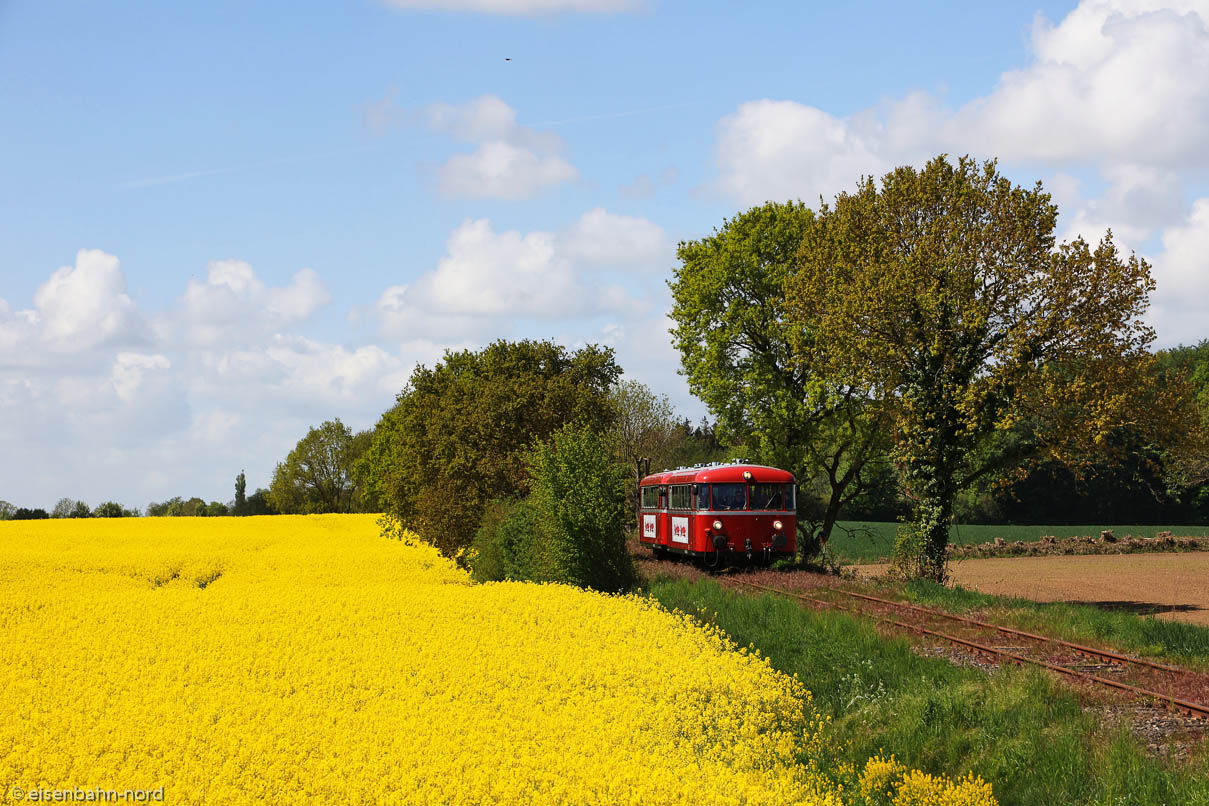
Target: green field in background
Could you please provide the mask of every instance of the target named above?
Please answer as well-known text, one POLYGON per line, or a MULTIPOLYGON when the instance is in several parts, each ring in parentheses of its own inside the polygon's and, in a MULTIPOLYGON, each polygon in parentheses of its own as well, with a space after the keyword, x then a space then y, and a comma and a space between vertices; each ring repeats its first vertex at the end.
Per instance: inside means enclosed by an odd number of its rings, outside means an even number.
MULTIPOLYGON (((1139 525, 1079 525, 1065 526, 1041 525, 954 525, 950 533, 951 543, 955 545, 977 544, 992 541, 998 536, 1008 542, 1021 541, 1035 541, 1046 535, 1062 538, 1076 536, 1098 536, 1104 529, 1111 529, 1116 537, 1132 536, 1149 538, 1162 531, 1169 531, 1175 536, 1209 536, 1209 526, 1139 525)), ((841 562, 873 562, 890 557, 899 524, 892 522, 868 522, 840 521, 833 533, 826 549, 832 557, 841 562)))

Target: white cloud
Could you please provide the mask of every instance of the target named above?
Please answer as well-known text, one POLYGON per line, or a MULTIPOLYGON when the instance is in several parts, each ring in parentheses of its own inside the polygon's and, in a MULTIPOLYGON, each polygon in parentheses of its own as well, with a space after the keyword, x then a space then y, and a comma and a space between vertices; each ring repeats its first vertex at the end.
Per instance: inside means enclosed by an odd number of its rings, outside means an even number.
POLYGON ((1153 261, 1153 275, 1155 279, 1154 310, 1150 319, 1162 343, 1173 344, 1178 342, 1195 343, 1209 336, 1206 326, 1206 302, 1209 298, 1209 198, 1201 198, 1194 203, 1190 213, 1183 222, 1164 231, 1162 238, 1163 249, 1153 261))
POLYGON ((553 132, 544 132, 517 124, 515 110, 496 95, 483 95, 461 105, 438 103, 425 108, 422 113, 431 128, 450 135, 458 140, 478 144, 472 152, 453 155, 437 171, 438 190, 444 195, 453 198, 488 198, 519 199, 531 197, 544 190, 577 179, 578 171, 560 153, 563 146, 561 139, 553 132))
POLYGON ((583 214, 565 235, 566 251, 569 258, 588 264, 616 267, 645 267, 662 271, 667 267, 663 264, 671 258, 670 242, 662 228, 648 219, 609 213, 600 206, 583 214))
POLYGON ((388 5, 407 10, 462 11, 509 15, 533 15, 563 12, 606 13, 636 10, 645 7, 639 0, 384 0, 388 5))
POLYGON ((717 184, 721 191, 745 205, 755 205, 770 200, 801 199, 813 204, 820 195, 829 199, 838 191, 853 187, 860 175, 880 175, 890 164, 878 152, 878 144, 870 142, 845 121, 820 110, 791 101, 765 100, 746 102, 720 122, 715 155, 720 175, 717 184))
POLYGON ((132 401, 142 386, 146 375, 157 370, 168 370, 172 365, 167 357, 157 354, 145 354, 130 352, 124 352, 117 355, 111 372, 111 382, 118 398, 125 402, 132 401))
MULTIPOLYGON (((248 263, 237 260, 220 260, 209 263, 205 280, 190 279, 182 299, 179 323, 187 340, 196 344, 214 344, 241 341, 260 333, 270 333, 304 320, 331 299, 315 271, 303 268, 293 276, 287 285, 269 287, 262 282, 248 263)), ((179 317, 173 316, 170 323, 176 323, 179 317)))
MULTIPOLYGON (((919 162, 938 153, 971 154, 1023 164, 1054 163, 1069 180, 1069 171, 1092 167, 1108 184, 1103 196, 1066 210, 1064 229, 1100 235, 1107 226, 1138 241, 1179 220, 1184 210, 1185 179, 1206 177, 1209 160, 1209 1, 1190 0, 1162 3, 1151 0, 1085 0, 1056 25, 1038 16, 1032 35, 1032 58, 1023 68, 1004 72, 990 91, 954 110, 935 94, 919 91, 883 102, 843 119, 795 101, 766 99, 745 103, 719 122, 715 153, 718 175, 713 187, 741 204, 800 198, 808 203, 854 187, 862 174, 877 176, 893 165, 919 162)), ((1069 181, 1060 195, 1071 197, 1069 181)))
POLYGON ((991 94, 964 107, 947 125, 949 141, 971 140, 1003 158, 1058 160, 1109 159, 1172 167, 1203 159, 1209 136, 1209 4, 1202 2, 1154 2, 1085 0, 1056 26, 1039 17, 1033 33, 1034 61, 1023 69, 1005 72, 991 94))
MULTIPOLYGON (((23 457, 0 481, 5 498, 33 506, 48 506, 64 494, 96 502, 112 498, 131 505, 179 494, 227 499, 234 474, 246 467, 253 484, 267 485, 270 470, 309 426, 337 415, 356 427, 367 427, 389 406, 414 366, 415 357, 406 347, 393 352, 374 345, 346 346, 307 338, 297 331, 328 296, 317 274, 305 268, 284 285, 266 285, 245 261, 227 260, 208 264, 204 280, 191 280, 172 309, 143 314, 127 294, 117 258, 95 250, 82 250, 74 266, 56 270, 38 290, 31 308, 20 310, 0 299, 0 454, 23 457)), ((440 350, 417 342, 414 355, 429 356, 440 350)))
POLYGON ((423 335, 473 340, 508 334, 516 319, 569 320, 608 313, 634 314, 645 309, 646 303, 631 296, 624 286, 596 274, 603 270, 631 270, 641 267, 663 269, 661 262, 670 258, 671 250, 662 228, 643 218, 612 214, 600 207, 586 212, 565 232, 495 230, 488 219, 466 220, 448 236, 445 256, 413 283, 388 287, 380 296, 373 309, 381 337, 404 340, 423 335))
POLYGON ((569 263, 556 253, 555 236, 546 232, 521 233, 514 230, 496 233, 487 219, 466 221, 453 232, 447 242, 447 254, 440 259, 435 270, 424 275, 406 295, 426 309, 445 314, 480 316, 532 316, 543 317, 573 315, 587 304, 586 291, 579 283, 569 263))
POLYGON ((439 170, 439 189, 444 196, 452 198, 495 198, 515 200, 529 198, 546 189, 576 179, 578 174, 575 168, 562 157, 555 155, 539 155, 529 150, 501 141, 491 141, 480 145, 473 153, 453 155, 439 170))

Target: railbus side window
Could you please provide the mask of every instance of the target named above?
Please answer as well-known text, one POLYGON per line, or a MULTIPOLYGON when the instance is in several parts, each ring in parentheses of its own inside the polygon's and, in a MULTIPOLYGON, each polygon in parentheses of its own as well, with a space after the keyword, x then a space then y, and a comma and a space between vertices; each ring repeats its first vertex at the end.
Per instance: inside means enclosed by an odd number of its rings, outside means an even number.
POLYGON ((678 510, 686 510, 691 508, 691 491, 689 485, 676 485, 670 487, 670 508, 678 510))
POLYGON ((741 483, 724 483, 712 485, 712 495, 713 509, 721 511, 740 510, 746 509, 746 485, 741 483))
POLYGON ((792 511, 796 512, 796 484, 785 484, 785 509, 788 511, 792 511))
POLYGON ((706 484, 696 485, 697 489, 696 494, 696 509, 703 510, 710 510, 710 485, 706 484))
POLYGON ((645 509, 659 509, 659 490, 657 486, 641 487, 641 506, 645 509))

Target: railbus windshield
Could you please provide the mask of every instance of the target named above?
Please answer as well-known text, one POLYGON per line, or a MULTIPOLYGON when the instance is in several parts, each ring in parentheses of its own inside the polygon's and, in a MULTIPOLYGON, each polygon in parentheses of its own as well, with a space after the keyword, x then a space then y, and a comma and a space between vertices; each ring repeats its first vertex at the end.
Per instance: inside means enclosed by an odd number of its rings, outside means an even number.
POLYGON ((712 506, 714 510, 720 511, 743 510, 747 508, 746 493, 748 485, 741 483, 719 483, 711 485, 713 497, 712 506))
POLYGON ((750 485, 751 509, 756 510, 788 510, 793 509, 793 485, 783 484, 758 483, 750 485))

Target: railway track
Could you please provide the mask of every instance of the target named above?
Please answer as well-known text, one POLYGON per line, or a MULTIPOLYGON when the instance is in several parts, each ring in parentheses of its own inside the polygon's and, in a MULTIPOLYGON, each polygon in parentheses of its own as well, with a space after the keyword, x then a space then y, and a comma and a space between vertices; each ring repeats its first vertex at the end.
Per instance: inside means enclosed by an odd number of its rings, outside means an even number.
POLYGON ((796 591, 789 591, 733 577, 730 582, 739 586, 857 614, 897 628, 939 640, 997 661, 1037 666, 1067 677, 1161 703, 1168 708, 1198 718, 1209 720, 1209 706, 1192 700, 1187 692, 1203 701, 1209 701, 1209 677, 1172 666, 1107 650, 1086 646, 962 616, 833 587, 822 587, 815 590, 857 601, 853 605, 796 591), (1028 642, 1025 646, 997 646, 987 634, 1004 636, 1028 642), (966 631, 964 636, 936 628, 938 622, 951 623, 966 631))

